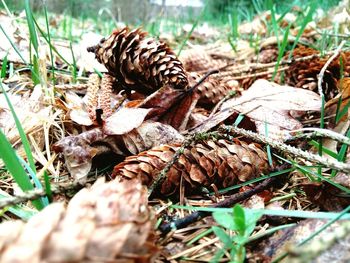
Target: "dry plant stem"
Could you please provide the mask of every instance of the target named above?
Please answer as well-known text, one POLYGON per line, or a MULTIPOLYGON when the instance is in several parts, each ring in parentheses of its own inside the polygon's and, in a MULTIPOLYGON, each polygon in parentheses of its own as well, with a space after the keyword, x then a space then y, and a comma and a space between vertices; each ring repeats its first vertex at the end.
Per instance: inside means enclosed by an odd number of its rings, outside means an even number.
MULTIPOLYGON (((21 194, 18 194, 14 196, 4 198, 0 200, 0 209, 2 209, 8 206, 19 204, 25 202, 34 200, 46 196, 46 191, 43 189, 37 189, 29 191, 28 191, 21 194)), ((85 186, 77 182, 72 182, 74 183, 54 184, 51 185, 52 189, 51 190, 53 194, 59 194, 64 193, 68 191, 81 189, 81 188, 85 186)), ((88 181, 86 184, 88 184, 96 180, 97 179, 94 175, 91 179, 90 177, 88 181)))
POLYGON ((346 173, 350 173, 350 164, 343 163, 332 159, 328 159, 324 157, 307 152, 278 141, 269 138, 259 134, 243 129, 232 126, 222 126, 218 129, 222 134, 229 133, 235 133, 249 138, 257 142, 270 145, 271 147, 279 150, 285 153, 288 153, 296 157, 300 157, 306 160, 320 164, 324 165, 329 168, 335 169, 346 173))
POLYGON ((55 89, 64 90, 72 90, 85 91, 86 93, 87 88, 88 90, 89 84, 87 83, 82 83, 78 84, 64 84, 54 85, 55 89))
MULTIPOLYGON (((251 71, 265 69, 269 68, 273 68, 276 66, 277 62, 272 62, 270 63, 256 63, 248 64, 240 66, 234 66, 234 70, 230 70, 230 68, 226 68, 225 72, 219 73, 218 76, 220 77, 236 75, 241 75, 251 71)), ((296 62, 305 61, 320 57, 321 57, 321 54, 314 54, 312 55, 306 56, 298 58, 294 58, 287 60, 282 60, 279 64, 280 67, 284 65, 289 65, 296 62)), ((328 55, 334 53, 334 51, 332 52, 325 52, 324 54, 328 55)), ((284 70, 288 69, 288 67, 283 67, 283 71, 284 70)), ((245 79, 248 76, 244 76, 245 79)))
POLYGON ((214 115, 225 101, 235 96, 236 95, 235 92, 229 92, 228 94, 217 103, 210 114, 208 118, 209 119, 214 115))
POLYGON ((325 72, 328 67, 334 59, 338 56, 341 51, 342 48, 346 42, 347 41, 343 40, 338 47, 334 52, 334 53, 327 61, 324 65, 320 72, 318 76, 318 90, 321 97, 324 97, 324 94, 322 88, 322 84, 325 72))
MULTIPOLYGON (((272 177, 265 180, 250 190, 241 193, 237 193, 214 205, 213 208, 219 208, 231 207, 235 204, 244 200, 266 189, 271 186, 271 184, 275 181, 277 177, 272 177)), ((211 216, 211 212, 203 211, 196 211, 183 218, 174 221, 160 226, 159 229, 163 234, 168 234, 171 230, 180 229, 186 227, 191 224, 207 216, 211 216)))
POLYGON ((339 133, 335 132, 331 130, 318 128, 304 128, 300 129, 291 131, 291 133, 305 132, 309 132, 310 133, 305 133, 293 135, 294 136, 286 141, 293 141, 301 138, 306 139, 310 139, 320 137, 324 137, 332 139, 345 144, 350 145, 350 139, 347 137, 339 133))

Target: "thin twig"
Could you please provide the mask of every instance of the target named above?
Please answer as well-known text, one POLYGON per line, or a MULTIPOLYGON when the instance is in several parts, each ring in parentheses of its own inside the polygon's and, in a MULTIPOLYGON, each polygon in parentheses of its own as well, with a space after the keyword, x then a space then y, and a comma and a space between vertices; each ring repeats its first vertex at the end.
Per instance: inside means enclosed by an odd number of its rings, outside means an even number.
POLYGON ((341 51, 342 48, 346 42, 347 41, 343 40, 338 47, 334 52, 334 53, 327 61, 322 68, 318 76, 318 91, 321 97, 324 96, 322 88, 322 84, 325 72, 332 61, 338 56, 341 51))
POLYGON ((291 154, 296 157, 300 157, 306 160, 327 166, 327 167, 341 171, 346 173, 350 173, 350 164, 340 162, 336 160, 330 159, 317 155, 307 152, 284 143, 250 131, 232 126, 222 126, 217 130, 222 133, 235 133, 252 139, 257 142, 270 145, 271 147, 279 150, 283 152, 291 154))
POLYGON ((293 141, 301 138, 306 139, 310 139, 320 137, 324 137, 329 138, 344 144, 350 145, 350 139, 347 137, 339 133, 335 132, 331 130, 318 128, 303 128, 301 129, 291 131, 291 133, 308 132, 310 133, 306 133, 296 134, 291 138, 287 139, 287 141, 293 141))
MULTIPOLYGON (((45 189, 36 189, 29 191, 25 192, 15 195, 16 196, 7 197, 0 199, 0 209, 2 209, 7 206, 10 206, 18 204, 29 201, 35 200, 41 197, 45 197, 46 193, 45 189)), ((83 185, 77 181, 77 182, 68 183, 60 184, 52 184, 51 186, 51 190, 53 194, 59 194, 64 193, 68 191, 81 189, 82 188, 88 184, 96 180, 96 176, 92 176, 94 177, 89 178, 88 182, 84 185, 83 185)))
MULTIPOLYGON (((231 207, 235 204, 244 200, 266 189, 271 186, 271 184, 275 181, 277 177, 272 177, 267 179, 253 188, 245 192, 237 193, 222 201, 218 203, 213 206, 214 208, 225 207, 231 207)), ((171 230, 180 229, 186 227, 191 224, 207 216, 211 215, 211 212, 203 211, 195 211, 187 216, 174 221, 173 222, 164 224, 159 227, 159 230, 164 234, 168 234, 171 230)))

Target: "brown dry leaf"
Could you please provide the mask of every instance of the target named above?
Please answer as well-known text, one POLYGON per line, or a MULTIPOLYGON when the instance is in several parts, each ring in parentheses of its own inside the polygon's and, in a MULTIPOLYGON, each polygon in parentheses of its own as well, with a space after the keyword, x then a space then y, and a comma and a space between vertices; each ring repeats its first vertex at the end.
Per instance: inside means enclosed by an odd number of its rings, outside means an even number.
POLYGON ((72 177, 79 182, 85 182, 87 178, 87 175, 92 166, 92 160, 94 156, 107 152, 114 152, 115 154, 123 156, 128 155, 133 155, 159 145, 174 142, 182 142, 183 138, 175 129, 170 126, 156 122, 150 121, 145 121, 138 127, 124 134, 118 135, 107 135, 101 128, 97 128, 87 131, 75 136, 68 136, 55 143, 53 147, 53 150, 64 155, 67 167, 72 177))
MULTIPOLYGON (((44 145, 44 138, 43 125, 51 125, 54 121, 55 116, 52 112, 52 106, 46 106, 44 99, 43 89, 39 84, 31 91, 26 92, 22 95, 8 93, 8 96, 19 120, 24 130, 27 135, 32 135, 39 150, 43 149, 44 145)), ((22 146, 19 133, 14 120, 13 116, 5 99, 5 96, 1 95, 0 98, 0 127, 3 131, 8 139, 13 145, 20 157, 24 157, 26 156, 23 150, 23 146, 22 146)), ((0 161, 0 167, 4 164, 0 161)), ((34 149, 33 152, 37 152, 34 149)))
POLYGON ((288 131, 298 129, 302 127, 301 123, 290 115, 290 111, 319 111, 321 106, 321 101, 319 95, 311 91, 296 88, 288 86, 281 86, 263 79, 258 79, 246 92, 245 90, 240 98, 233 98, 225 102, 222 106, 219 112, 207 120, 201 125, 194 129, 194 132, 200 132, 207 131, 226 119, 236 112, 242 113, 251 119, 255 124, 258 132, 265 135, 265 125, 268 125, 268 136, 278 139, 284 139, 288 131))
POLYGON ((143 123, 147 115, 152 109, 136 108, 126 108, 124 107, 119 110, 111 115, 111 116, 107 118, 103 126, 103 130, 106 135, 120 135, 125 134, 138 127, 143 123))
MULTIPOLYGON (((306 183, 301 185, 306 194, 308 199, 313 203, 325 210, 330 211, 341 211, 349 205, 350 205, 350 197, 346 195, 338 188, 326 182, 318 183, 315 182, 311 183, 306 183)), ((349 180, 347 175, 343 174, 338 174, 333 180, 337 183, 345 187, 349 187, 349 180)))
POLYGON ((66 207, 61 203, 55 203, 48 206, 41 212, 34 216, 26 223, 19 221, 13 221, 0 224, 0 262, 24 262, 28 263, 41 262, 120 262, 150 262, 155 255, 157 250, 153 238, 153 229, 152 214, 148 206, 147 193, 146 189, 141 186, 140 182, 132 181, 120 183, 116 181, 105 183, 103 179, 99 179, 90 189, 85 188, 75 195, 66 207))
MULTIPOLYGON (((223 140, 206 140, 208 141, 197 142, 195 145, 184 150, 178 161, 170 169, 156 191, 161 196, 166 195, 170 195, 178 191, 182 180, 186 191, 191 192, 201 187, 209 187, 214 186, 219 188, 231 186, 239 182, 243 182, 257 177, 261 174, 269 171, 269 167, 266 153, 261 149, 259 145, 253 143, 249 144, 238 140, 231 141, 223 140)), ((153 181, 160 173, 167 163, 171 161, 176 151, 180 148, 180 144, 158 146, 134 156, 129 156, 125 160, 114 167, 113 176, 123 179, 129 179, 140 178, 144 184, 151 185, 153 181)))
POLYGON ((84 99, 75 93, 71 91, 67 91, 65 94, 66 103, 65 101, 64 104, 69 110, 70 119, 78 124, 86 126, 91 126, 94 122, 90 119, 89 114, 86 105, 88 104, 84 102, 84 99))

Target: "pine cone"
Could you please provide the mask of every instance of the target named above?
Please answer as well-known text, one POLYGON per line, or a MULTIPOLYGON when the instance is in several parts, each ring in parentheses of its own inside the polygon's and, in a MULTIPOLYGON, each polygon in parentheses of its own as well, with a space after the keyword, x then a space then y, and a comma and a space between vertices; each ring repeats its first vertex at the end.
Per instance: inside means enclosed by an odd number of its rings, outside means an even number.
POLYGON ((188 81, 182 65, 173 52, 166 44, 149 37, 147 37, 147 33, 137 29, 130 31, 127 27, 120 30, 114 30, 112 34, 106 39, 102 39, 98 45, 93 47, 88 48, 88 51, 95 53, 97 60, 105 66, 108 70, 109 74, 113 75, 124 88, 131 89, 147 94, 152 93, 163 86, 168 85, 176 89, 184 89, 188 87, 188 81))
MULTIPOLYGON (((237 89, 237 85, 235 86, 230 85, 227 83, 219 80, 210 76, 202 83, 202 84, 198 86, 197 91, 200 95, 201 96, 198 102, 198 105, 208 109, 208 108, 212 108, 214 106, 229 93, 229 92, 237 89)), ((202 76, 194 72, 193 72, 189 74, 189 80, 192 86, 201 79, 202 76)))
MULTIPOLYGON (((286 72, 285 79, 287 84, 290 85, 311 90, 317 92, 318 90, 317 84, 318 80, 318 76, 321 70, 329 58, 329 56, 326 56, 322 58, 316 57, 310 60, 300 61, 294 62, 286 72)), ((339 56, 334 59, 328 67, 324 75, 323 80, 323 91, 325 95, 326 101, 334 97, 338 93, 337 86, 337 80, 339 80, 341 76, 341 69, 340 60, 339 56)), ((293 52, 293 58, 301 58, 306 56, 315 55, 319 53, 317 50, 302 46, 297 48, 293 52)), ((344 67, 344 75, 345 77, 349 75, 350 65, 350 52, 344 52, 340 54, 344 67)))
MULTIPOLYGON (((163 195, 170 195, 177 192, 182 176, 186 191, 190 191, 202 186, 208 187, 214 184, 217 187, 226 187, 258 177, 262 173, 269 171, 266 153, 261 149, 259 145, 253 143, 249 144, 238 140, 232 142, 225 140, 209 140, 197 143, 193 146, 184 150, 178 161, 170 169, 160 187, 158 192, 163 195)), ((132 179, 140 176, 143 184, 151 185, 153 180, 161 171, 167 163, 171 161, 176 151, 179 149, 180 145, 163 145, 141 153, 137 155, 128 157, 121 163, 114 167, 113 177, 120 177, 123 179, 132 179)))
POLYGON ((278 53, 279 51, 276 45, 269 45, 261 50, 258 57, 258 62, 263 63, 269 63, 274 62, 276 61, 278 57, 278 53))
POLYGON ((205 50, 197 48, 192 48, 194 49, 185 50, 181 53, 180 58, 179 58, 182 62, 186 71, 193 72, 203 71, 207 71, 215 69, 218 69, 227 65, 227 62, 226 62, 222 60, 214 60, 205 50))

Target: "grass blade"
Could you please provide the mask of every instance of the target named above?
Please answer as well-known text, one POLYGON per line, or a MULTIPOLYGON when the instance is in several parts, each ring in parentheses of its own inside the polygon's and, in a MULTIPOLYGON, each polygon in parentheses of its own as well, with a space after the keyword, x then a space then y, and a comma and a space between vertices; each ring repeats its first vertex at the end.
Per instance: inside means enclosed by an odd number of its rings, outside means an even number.
MULTIPOLYGON (((11 174, 16 182, 20 187, 24 191, 33 190, 34 188, 28 176, 20 162, 14 150, 1 129, 0 130, 0 146, 1 150, 0 153, 0 157, 4 162, 8 170, 11 174)), ((39 198, 38 200, 31 201, 35 207, 39 210, 43 209, 45 207, 39 198)))
POLYGON ((36 168, 33 156, 31 150, 30 145, 22 126, 16 114, 11 102, 8 97, 6 92, 2 84, 2 82, 0 82, 0 87, 4 95, 11 112, 15 121, 17 129, 19 133, 25 152, 30 166, 32 170, 36 173, 36 168))
POLYGON ((37 55, 38 55, 38 49, 39 45, 38 38, 33 19, 32 11, 30 6, 30 2, 29 0, 25 0, 25 9, 26 17, 28 25, 31 42, 37 55))

